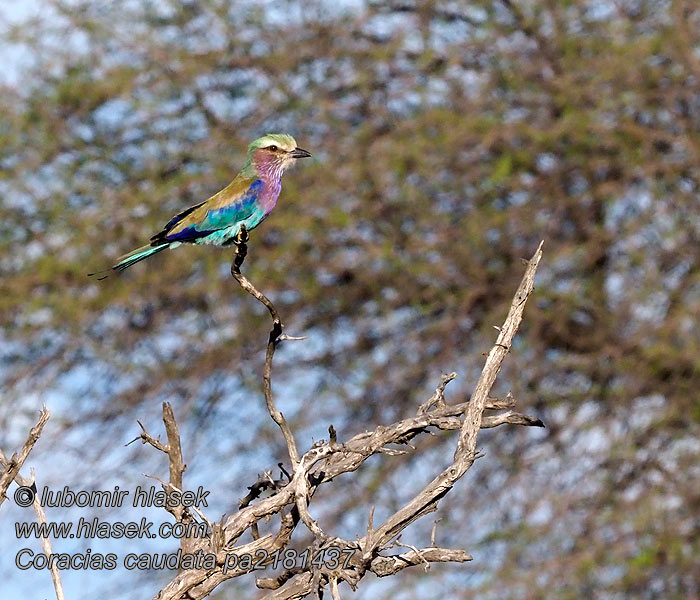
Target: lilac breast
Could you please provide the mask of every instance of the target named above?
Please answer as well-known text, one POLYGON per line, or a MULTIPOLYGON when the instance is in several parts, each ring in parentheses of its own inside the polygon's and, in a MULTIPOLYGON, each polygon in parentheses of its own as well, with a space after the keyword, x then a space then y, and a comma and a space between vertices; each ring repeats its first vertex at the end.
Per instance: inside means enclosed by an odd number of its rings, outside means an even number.
POLYGON ((281 179, 277 178, 276 180, 272 180, 264 181, 264 185, 258 200, 260 206, 266 216, 275 208, 277 200, 281 191, 281 179))

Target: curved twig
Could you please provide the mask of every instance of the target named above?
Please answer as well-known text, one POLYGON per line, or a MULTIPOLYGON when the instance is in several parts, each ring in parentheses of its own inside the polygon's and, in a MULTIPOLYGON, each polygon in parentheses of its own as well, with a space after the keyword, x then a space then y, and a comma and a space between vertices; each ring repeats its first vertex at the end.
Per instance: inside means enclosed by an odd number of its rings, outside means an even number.
POLYGON ((253 284, 239 271, 247 254, 247 243, 249 235, 244 225, 241 229, 234 240, 236 251, 231 267, 232 276, 242 288, 265 306, 272 317, 273 325, 268 341, 263 376, 263 382, 264 394, 268 411, 275 422, 279 427, 285 439, 293 471, 299 464, 299 453, 291 430, 282 413, 278 410, 273 401, 271 383, 271 376, 272 360, 277 346, 281 339, 283 326, 278 312, 273 304, 266 296, 256 289, 253 284))

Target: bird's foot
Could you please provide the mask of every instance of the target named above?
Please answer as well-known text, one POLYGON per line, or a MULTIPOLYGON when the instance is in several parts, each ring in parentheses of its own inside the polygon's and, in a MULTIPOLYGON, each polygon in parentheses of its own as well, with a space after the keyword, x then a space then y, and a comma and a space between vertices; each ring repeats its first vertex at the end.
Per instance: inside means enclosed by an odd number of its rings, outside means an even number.
POLYGON ((248 243, 246 242, 249 241, 249 233, 246 227, 242 224, 237 234, 234 239, 234 243, 237 245, 248 243))
POLYGON ((243 224, 238 233, 233 240, 236 247, 236 251, 232 265, 232 272, 236 274, 240 274, 240 269, 247 255, 247 242, 249 239, 249 233, 243 224))

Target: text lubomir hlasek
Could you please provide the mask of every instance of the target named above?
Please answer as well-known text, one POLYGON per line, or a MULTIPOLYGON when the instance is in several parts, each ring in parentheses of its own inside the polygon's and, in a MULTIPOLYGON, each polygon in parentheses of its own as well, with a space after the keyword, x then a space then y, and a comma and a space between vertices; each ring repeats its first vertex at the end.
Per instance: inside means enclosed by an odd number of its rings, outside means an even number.
POLYGON ((41 490, 40 502, 43 507, 69 507, 73 506, 84 507, 121 507, 131 494, 131 500, 130 505, 134 507, 174 507, 178 506, 187 507, 207 507, 207 497, 210 492, 205 490, 200 485, 196 491, 179 491, 175 490, 167 491, 152 486, 145 488, 138 486, 134 492, 127 490, 121 490, 119 486, 115 486, 113 490, 72 491, 66 486, 61 490, 52 490, 46 486, 41 490))

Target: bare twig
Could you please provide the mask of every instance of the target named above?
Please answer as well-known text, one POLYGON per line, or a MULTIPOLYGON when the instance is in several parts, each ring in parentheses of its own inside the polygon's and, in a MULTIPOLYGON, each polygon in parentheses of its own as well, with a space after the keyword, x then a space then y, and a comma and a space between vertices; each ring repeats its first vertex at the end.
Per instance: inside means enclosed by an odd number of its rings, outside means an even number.
POLYGON ((270 489, 274 491, 283 488, 286 482, 280 479, 274 480, 271 475, 271 472, 268 471, 258 476, 258 478, 252 485, 248 487, 249 493, 239 501, 239 510, 245 508, 254 500, 260 497, 263 491, 270 489))
POLYGON ((455 379, 457 375, 456 371, 449 374, 443 374, 441 383, 440 383, 435 392, 428 400, 419 407, 417 414, 421 415, 427 413, 434 405, 439 409, 445 407, 444 391, 448 383, 455 379))
POLYGON ((488 396, 505 357, 508 352, 521 321, 526 302, 534 287, 534 280, 536 271, 542 256, 542 247, 544 242, 541 242, 537 250, 529 262, 527 269, 512 301, 510 310, 497 338, 496 342, 489 354, 479 380, 471 397, 455 454, 455 461, 463 461, 465 466, 471 464, 468 458, 474 454, 477 436, 481 423, 481 418, 488 396))
POLYGON ((335 576, 330 577, 331 594, 333 600, 342 600, 338 587, 338 578, 335 576))
POLYGON ((506 409, 512 408, 516 403, 515 399, 509 391, 505 398, 488 398, 485 404, 484 408, 487 409, 497 410, 506 409))
POLYGON ((167 454, 168 454, 169 450, 167 446, 161 442, 159 438, 153 438, 147 431, 141 422, 142 421, 137 420, 137 423, 140 427, 142 431, 139 437, 135 438, 126 444, 125 445, 127 446, 138 440, 142 440, 142 443, 147 443, 158 450, 167 454))
POLYGON ((305 572, 291 578, 285 586, 265 596, 265 600, 299 600, 309 595, 312 584, 313 575, 309 572, 305 572))
POLYGON ((526 426, 545 427, 544 423, 538 418, 511 411, 506 412, 498 415, 488 416, 482 416, 480 428, 483 429, 495 427, 503 424, 522 425, 526 426))
POLYGON ((245 291, 249 293, 267 308, 272 318, 273 326, 269 336, 264 367, 263 378, 264 393, 267 407, 272 418, 279 427, 285 439, 293 470, 299 465, 299 455, 294 437, 288 424, 282 413, 277 409, 272 397, 271 380, 271 369, 272 361, 277 345, 281 339, 293 339, 288 336, 282 337, 283 325, 276 309, 270 300, 255 288, 249 280, 239 271, 247 253, 247 242, 249 238, 247 230, 242 226, 240 231, 235 240, 236 248, 236 253, 231 266, 231 273, 233 277, 245 291))
POLYGON ((6 498, 6 491, 13 480, 15 480, 28 456, 39 438, 45 425, 50 417, 50 413, 44 404, 43 406, 38 421, 31 429, 27 438, 22 448, 19 453, 14 453, 9 460, 3 459, 3 472, 0 476, 0 506, 6 498))
POLYGON ((279 588, 294 576, 304 572, 304 570, 300 567, 295 567, 295 568, 287 570, 275 578, 260 578, 256 579, 256 586, 260 589, 268 589, 275 590, 279 588))
MULTIPOLYGON (((178 492, 181 494, 185 492, 182 489, 156 476, 145 473, 143 475, 148 478, 152 479, 161 483, 164 489, 178 492)), ((199 507, 195 505, 192 505, 192 509, 202 520, 205 523, 209 526, 210 530, 213 530, 213 525, 199 507)))
POLYGON ((165 427, 168 441, 167 452, 169 459, 169 463, 170 483, 177 489, 182 490, 182 476, 186 468, 183 460, 181 446, 179 431, 170 403, 166 402, 162 403, 163 419, 165 427))
MULTIPOLYGON (((167 493, 168 489, 183 493, 183 474, 186 469, 186 465, 183 460, 179 429, 170 403, 162 402, 162 419, 165 427, 168 443, 164 443, 150 435, 141 422, 137 421, 141 429, 141 435, 131 442, 141 439, 144 444, 148 444, 167 455, 169 464, 169 483, 157 477, 145 475, 160 482, 167 493)), ((179 504, 166 503, 165 509, 172 514, 176 521, 186 525, 195 521, 190 509, 179 504)), ((183 553, 192 551, 195 544, 195 537, 184 537, 179 541, 183 553)), ((212 529, 212 524, 201 511, 193 507, 206 524, 212 529)))
MULTIPOLYGON (((482 415, 487 398, 521 321, 525 303, 534 286, 534 278, 542 253, 542 242, 527 265, 528 266, 514 297, 508 314, 494 346, 489 354, 476 387, 467 406, 452 464, 428 484, 424 489, 402 508, 388 518, 376 531, 374 542, 374 548, 381 546, 396 536, 411 523, 421 516, 435 509, 438 501, 444 496, 472 465, 476 457, 476 441, 478 432, 481 427, 482 415)), ((359 540, 366 553, 372 549, 367 546, 367 540, 359 540)))
POLYGON ((325 542, 328 537, 314 518, 310 514, 308 508, 308 499, 310 494, 309 485, 307 477, 303 476, 294 478, 295 484, 295 501, 301 520, 313 534, 319 543, 325 542))
POLYGON ((383 577, 393 575, 406 567, 418 565, 425 561, 434 562, 465 562, 473 560, 472 556, 464 551, 432 547, 423 549, 417 552, 413 551, 400 555, 387 557, 381 556, 374 559, 371 563, 369 569, 379 577, 383 577))
POLYGON ((420 560, 424 564, 424 569, 427 573, 430 567, 430 563, 424 556, 421 550, 419 550, 414 546, 401 542, 401 536, 399 535, 395 541, 393 545, 399 547, 403 547, 413 551, 413 552, 420 560))
POLYGON ((442 519, 439 518, 434 521, 433 526, 431 531, 430 542, 431 547, 435 547, 436 545, 435 541, 436 535, 437 527, 439 523, 442 519))
MULTIPOLYGON (((65 600, 65 597, 60 576, 60 572, 55 562, 51 562, 48 567, 50 572, 57 600, 65 600)), ((39 493, 34 495, 33 507, 39 524, 47 524, 46 514, 41 504, 39 493)), ((19 485, 28 486, 35 486, 35 473, 33 469, 30 472, 30 478, 27 479, 18 474, 15 479, 19 485)), ((43 552, 49 557, 53 552, 51 541, 49 537, 42 537, 41 540, 43 552)))
MULTIPOLYGON (((32 504, 39 524, 47 524, 47 519, 41 503, 40 494, 36 493, 35 472, 31 470, 29 479, 23 477, 19 472, 22 466, 42 432, 43 428, 50 418, 50 413, 44 404, 37 423, 30 431, 28 438, 19 454, 14 454, 8 461, 0 449, 0 462, 4 470, 3 474, 0 478, 0 505, 6 497, 5 492, 13 479, 20 486, 33 488, 35 491, 32 504)), ((51 576, 57 600, 65 600, 59 569, 54 561, 48 565, 51 576)), ((44 552, 47 556, 53 553, 50 538, 42 536, 41 541, 44 552)))

